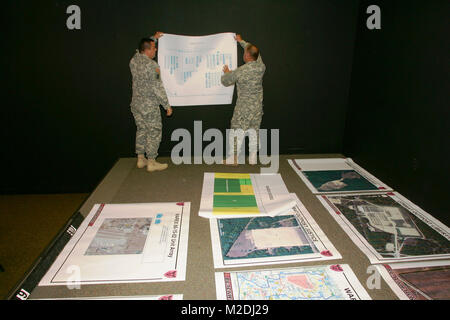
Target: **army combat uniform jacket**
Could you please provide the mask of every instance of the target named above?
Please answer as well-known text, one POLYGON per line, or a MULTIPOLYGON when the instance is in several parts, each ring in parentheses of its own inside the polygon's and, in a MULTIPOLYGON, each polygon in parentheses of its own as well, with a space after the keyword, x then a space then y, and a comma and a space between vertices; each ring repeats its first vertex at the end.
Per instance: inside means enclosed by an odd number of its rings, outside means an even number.
MULTIPOLYGON (((241 129, 245 131, 249 129, 253 129, 258 130, 262 121, 263 111, 263 78, 266 68, 262 60, 261 55, 260 54, 256 61, 251 61, 246 63, 235 70, 225 74, 221 77, 221 81, 224 86, 229 86, 236 83, 238 96, 231 123, 231 129, 241 129)), ((244 41, 239 41, 240 45, 245 49, 250 44, 244 41)))
POLYGON ((135 119, 137 129, 136 138, 136 154, 147 154, 147 158, 152 159, 156 158, 162 135, 162 126, 159 104, 166 110, 170 107, 163 84, 157 70, 159 66, 154 60, 137 51, 131 60, 129 65, 132 76, 132 92, 131 110, 135 119))

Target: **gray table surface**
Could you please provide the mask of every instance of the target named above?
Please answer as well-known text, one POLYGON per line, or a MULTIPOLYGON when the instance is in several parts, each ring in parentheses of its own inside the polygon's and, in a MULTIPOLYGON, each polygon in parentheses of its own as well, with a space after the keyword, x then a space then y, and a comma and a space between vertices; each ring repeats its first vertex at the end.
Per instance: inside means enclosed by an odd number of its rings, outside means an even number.
MULTIPOLYGON (((186 300, 207 300, 216 299, 214 272, 228 269, 214 269, 209 224, 208 219, 198 217, 204 172, 225 172, 260 173, 260 166, 241 165, 237 167, 218 165, 170 165, 168 169, 161 172, 149 173, 142 169, 136 169, 136 158, 120 158, 79 210, 86 217, 95 203, 135 203, 158 202, 191 202, 186 281, 172 282, 84 285, 79 289, 69 289, 65 286, 36 287, 31 294, 31 299, 119 296, 174 294, 183 294, 186 300)), ((349 238, 289 165, 286 159, 344 157, 339 154, 304 155, 281 155, 279 171, 289 191, 296 194, 343 257, 341 260, 333 260, 329 263, 348 263, 372 299, 398 299, 385 282, 381 279, 381 288, 369 290, 365 284, 370 275, 367 271, 371 263, 349 238)), ((227 270, 259 269, 315 265, 317 262, 235 268, 227 270)), ((158 160, 171 163, 169 158, 162 158, 158 160)))

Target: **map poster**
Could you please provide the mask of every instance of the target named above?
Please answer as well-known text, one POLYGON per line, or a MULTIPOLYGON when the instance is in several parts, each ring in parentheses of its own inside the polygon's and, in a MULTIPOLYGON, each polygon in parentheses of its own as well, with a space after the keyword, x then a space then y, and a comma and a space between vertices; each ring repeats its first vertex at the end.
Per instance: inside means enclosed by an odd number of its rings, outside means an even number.
POLYGON ((224 65, 228 65, 229 69, 233 70, 237 68, 237 44, 234 33, 221 33, 207 36, 185 36, 170 34, 165 34, 159 39, 158 50, 158 63, 160 67, 161 77, 171 106, 210 105, 215 105, 232 104, 234 86, 224 87, 221 82, 222 70, 224 65))
POLYGON ((150 282, 179 281, 185 280, 189 224, 190 208, 190 202, 174 203, 109 204, 96 204, 39 283, 40 286, 97 284, 110 283, 150 282))
POLYGON ((371 300, 370 296, 360 283, 351 269, 347 264, 340 265, 325 265, 301 267, 281 269, 270 269, 246 271, 226 272, 218 272, 215 274, 216 280, 216 291, 218 300, 371 300))
POLYGON ((210 219, 210 224, 214 262, 215 268, 236 267, 269 264, 292 263, 340 259, 341 256, 317 224, 299 199, 294 195, 296 199, 296 205, 285 214, 273 217, 268 216, 226 219, 210 219))
POLYGON ((441 259, 450 259, 450 232, 449 228, 402 196, 398 193, 370 194, 361 194, 323 195, 318 197, 324 206, 353 241, 366 255, 372 264, 441 259))
POLYGON ((202 194, 199 215, 206 218, 224 218, 247 217, 266 215, 274 216, 288 211, 295 206, 295 200, 288 191, 280 175, 278 174, 257 174, 235 173, 205 173, 204 177, 202 194))
POLYGON ((428 261, 425 267, 423 262, 401 263, 381 265, 377 265, 377 269, 386 282, 401 300, 450 300, 450 260, 442 261, 428 261))
POLYGON ((349 158, 345 159, 337 158, 326 158, 324 159, 292 159, 288 160, 289 164, 313 193, 318 194, 348 193, 355 192, 383 192, 392 191, 392 189, 355 163, 349 158))
POLYGON ((162 295, 153 295, 143 296, 145 295, 138 296, 140 295, 132 296, 113 296, 91 297, 86 297, 66 298, 56 298, 38 299, 34 299, 30 298, 29 300, 161 300, 159 301, 166 300, 183 300, 183 294, 164 294, 162 295))

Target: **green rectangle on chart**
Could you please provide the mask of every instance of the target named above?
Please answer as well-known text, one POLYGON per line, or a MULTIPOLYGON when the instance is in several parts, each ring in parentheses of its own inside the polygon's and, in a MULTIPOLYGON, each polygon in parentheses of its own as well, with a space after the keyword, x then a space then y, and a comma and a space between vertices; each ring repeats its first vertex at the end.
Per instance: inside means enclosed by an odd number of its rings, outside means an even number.
POLYGON ((254 195, 214 195, 213 204, 213 206, 217 208, 222 207, 227 207, 231 208, 236 207, 257 207, 256 199, 254 195))
POLYGON ((224 192, 241 192, 240 183, 240 179, 231 179, 215 178, 214 183, 214 191, 215 193, 224 192))
POLYGON ((251 180, 252 179, 239 179, 240 186, 241 185, 252 185, 251 180))
POLYGON ((221 179, 215 178, 214 181, 214 192, 226 192, 226 179, 221 179))

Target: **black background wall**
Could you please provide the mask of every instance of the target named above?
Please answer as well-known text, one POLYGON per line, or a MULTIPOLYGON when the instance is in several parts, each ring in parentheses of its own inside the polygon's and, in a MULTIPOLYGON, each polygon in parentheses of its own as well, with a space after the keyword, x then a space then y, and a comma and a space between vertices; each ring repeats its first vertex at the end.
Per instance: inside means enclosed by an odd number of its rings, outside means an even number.
MULTIPOLYGON (((134 156, 135 125, 129 109, 131 81, 128 65, 139 39, 158 30, 169 33, 192 35, 203 35, 222 32, 237 32, 260 47, 267 69, 265 77, 265 115, 262 126, 266 128, 280 128, 280 152, 285 153, 315 153, 344 152, 382 180, 443 221, 448 221, 449 201, 444 201, 449 193, 449 74, 448 1, 328 1, 324 0, 296 1, 121 1, 117 0, 77 1, 17 1, 2 3, 2 92, 2 166, 1 193, 90 192, 119 157, 134 156), (82 12, 82 30, 69 32, 66 27, 66 8, 72 4, 80 5, 82 12), (366 29, 366 7, 377 3, 382 9, 382 30, 366 29)), ((173 118, 163 118, 164 132, 160 153, 168 156, 173 145, 169 135, 176 128, 193 129, 193 120, 202 120, 204 129, 213 127, 225 130, 229 125, 234 105, 216 106, 176 107, 173 118)))
MULTIPOLYGON (((233 1, 121 1, 117 0, 77 1, 28 1, 16 0, 1 4, 5 33, 2 37, 2 75, 6 81, 2 90, 7 90, 2 102, 2 141, 3 145, 1 191, 5 193, 89 192, 119 157, 134 156, 134 142, 135 126, 129 107, 131 92, 131 78, 128 65, 140 38, 158 31, 177 34, 202 35, 223 32, 236 32, 260 47, 267 69, 264 80, 265 92, 265 115, 262 126, 266 128, 280 128, 280 152, 285 153, 302 152, 325 153, 342 151, 345 120, 347 109, 358 5, 358 1, 265 1, 259 0, 233 1), (82 30, 70 32, 66 27, 66 8, 73 3, 81 7, 82 30)), ((203 120, 203 128, 228 128, 232 113, 233 105, 222 106, 176 107, 173 118, 163 120, 164 130, 160 153, 168 155, 171 149, 170 134, 176 128, 193 129, 193 120, 203 120)))
POLYGON ((366 28, 358 27, 356 40, 349 106, 345 136, 345 153, 372 173, 421 207, 449 225, 450 202, 448 202, 450 177, 449 121, 450 117, 449 83, 449 55, 450 49, 448 12, 450 12, 450 1, 361 1, 358 26, 364 25, 366 17, 365 10, 369 4, 378 4, 382 11, 382 29, 371 31, 366 28))

